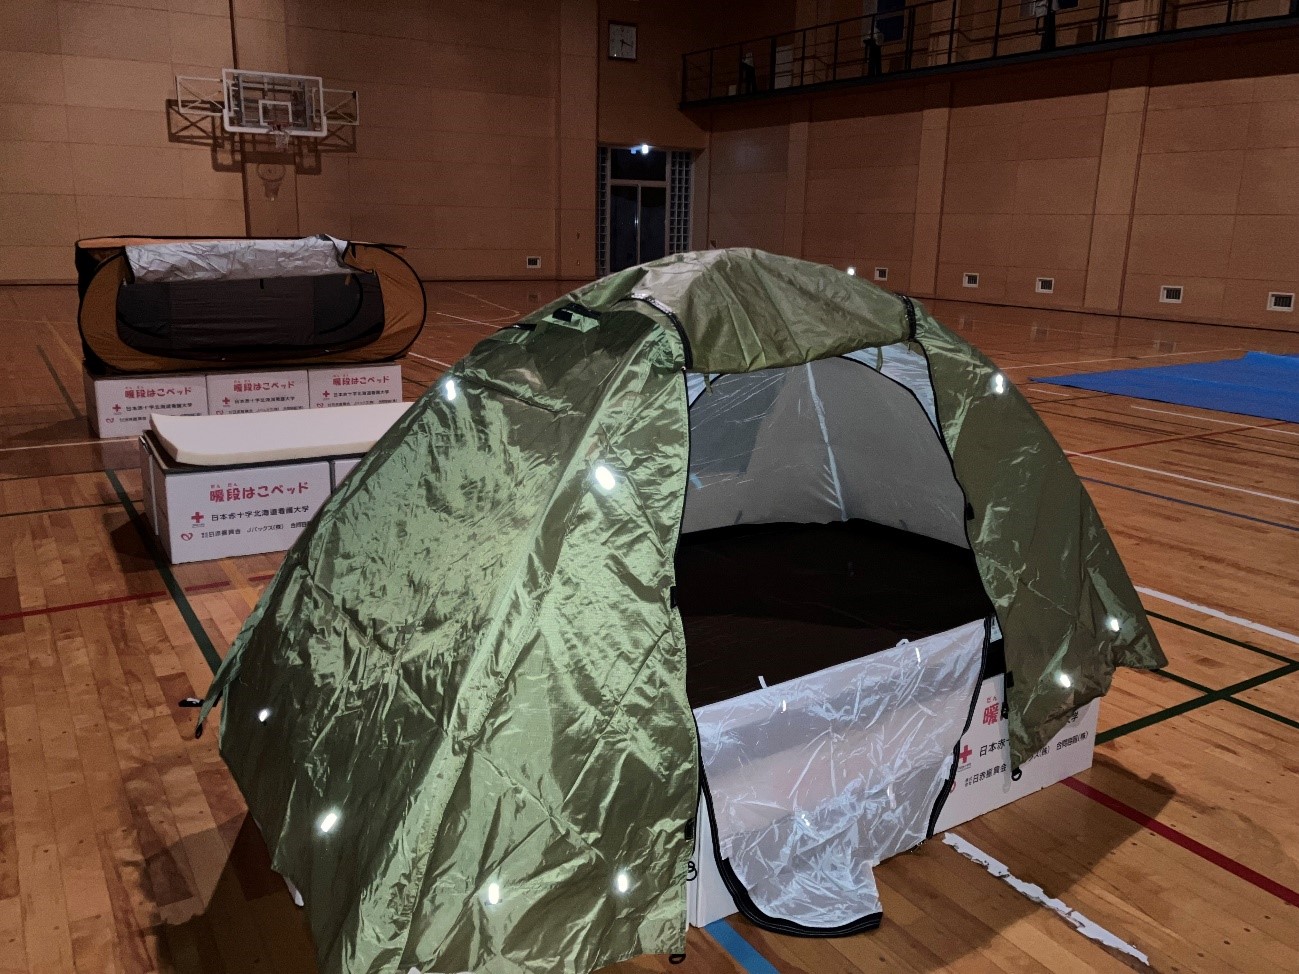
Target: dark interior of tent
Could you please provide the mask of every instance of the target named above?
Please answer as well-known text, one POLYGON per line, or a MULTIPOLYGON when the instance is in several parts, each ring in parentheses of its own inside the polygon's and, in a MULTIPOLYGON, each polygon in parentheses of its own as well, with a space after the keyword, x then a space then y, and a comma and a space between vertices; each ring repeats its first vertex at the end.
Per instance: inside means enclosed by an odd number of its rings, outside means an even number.
POLYGON ((761 680, 773 685, 896 646, 902 640, 916 640, 993 614, 969 550, 860 519, 828 524, 779 523, 718 528, 683 536, 677 551, 678 604, 689 649, 687 687, 691 706, 700 707, 759 688, 761 680))
POLYGON ((362 346, 379 337, 384 327, 384 302, 377 274, 355 270, 351 273, 250 279, 194 280, 154 282, 126 281, 118 290, 116 310, 118 338, 129 347, 152 354, 218 360, 235 357, 242 361, 282 355, 324 354, 362 346))
MULTIPOLYGON (((878 357, 859 353, 857 359, 828 359, 798 367, 715 378, 692 395, 690 476, 682 531, 676 554, 676 597, 687 641, 689 700, 696 708, 784 682, 994 615, 964 532, 964 500, 946 452, 922 404, 927 368, 895 369, 892 378, 878 370, 878 357)), ((999 639, 988 648, 984 676, 1005 671, 999 639)), ((908 365, 904 350, 894 359, 908 365)))

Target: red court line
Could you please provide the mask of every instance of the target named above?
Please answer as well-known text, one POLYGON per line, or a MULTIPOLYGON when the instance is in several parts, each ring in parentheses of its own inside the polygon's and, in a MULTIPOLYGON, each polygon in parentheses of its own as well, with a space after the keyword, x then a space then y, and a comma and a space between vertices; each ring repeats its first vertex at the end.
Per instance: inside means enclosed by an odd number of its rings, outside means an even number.
POLYGON ((1167 839, 1177 845, 1247 882, 1271 894, 1292 906, 1299 907, 1299 891, 1294 890, 1209 847, 1111 796, 1073 777, 1066 777, 1062 783, 1116 813, 1167 839))
MULTIPOLYGON (((58 605, 19 611, 0 615, 0 621, 5 621, 32 616, 44 615, 114 604, 147 600, 162 597, 167 597, 169 593, 165 590, 158 590, 82 602, 58 605)), ((227 587, 231 584, 228 580, 224 580, 191 586, 183 590, 186 594, 227 587)))

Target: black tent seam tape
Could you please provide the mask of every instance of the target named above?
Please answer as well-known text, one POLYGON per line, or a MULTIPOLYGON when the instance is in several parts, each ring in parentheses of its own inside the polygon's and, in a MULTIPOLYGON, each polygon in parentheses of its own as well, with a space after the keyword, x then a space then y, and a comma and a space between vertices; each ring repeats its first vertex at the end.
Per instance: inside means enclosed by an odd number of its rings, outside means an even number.
POLYGON ((904 305, 909 328, 908 341, 914 341, 916 336, 917 326, 917 318, 915 308, 911 299, 907 296, 901 295, 901 299, 904 305))
POLYGON ((692 369, 694 364, 692 348, 687 332, 679 319, 671 309, 648 294, 632 293, 629 298, 646 304, 663 314, 676 329, 682 344, 684 365, 687 370, 692 369))

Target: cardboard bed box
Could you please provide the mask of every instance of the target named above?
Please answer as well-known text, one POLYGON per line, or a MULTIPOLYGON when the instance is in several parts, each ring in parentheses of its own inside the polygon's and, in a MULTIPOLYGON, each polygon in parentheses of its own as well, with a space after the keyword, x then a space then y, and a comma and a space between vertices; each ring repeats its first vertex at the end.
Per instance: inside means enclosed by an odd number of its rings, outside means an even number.
POLYGON ((170 375, 98 375, 83 367, 84 386, 91 433, 103 439, 139 435, 149 428, 149 414, 157 412, 179 415, 213 415, 277 411, 348 405, 397 402, 402 400, 401 362, 301 369, 197 373, 170 375))
POLYGON ((208 411, 208 395, 206 377, 201 374, 167 375, 99 376, 83 368, 86 405, 91 432, 102 439, 139 435, 149 428, 151 413, 158 412, 186 415, 205 415, 208 411))
MULTIPOLYGON (((935 838, 944 832, 1080 772, 1092 766, 1100 700, 1093 700, 1076 711, 1068 724, 1040 751, 1023 765, 1019 779, 1012 778, 1008 753, 1008 722, 1004 713, 1004 675, 994 675, 982 680, 971 724, 963 736, 957 752, 955 776, 933 831, 935 838)), ((701 800, 696 821, 694 864, 687 890, 688 923, 701 927, 739 911, 725 884, 715 861, 713 831, 707 803, 701 800)), ((887 918, 889 904, 886 896, 882 905, 887 918)))
POLYGON ((169 458, 150 432, 142 436, 142 474, 146 483, 146 513, 170 562, 175 564, 287 550, 332 492, 331 461, 324 459, 227 467, 204 467, 181 464, 169 458))

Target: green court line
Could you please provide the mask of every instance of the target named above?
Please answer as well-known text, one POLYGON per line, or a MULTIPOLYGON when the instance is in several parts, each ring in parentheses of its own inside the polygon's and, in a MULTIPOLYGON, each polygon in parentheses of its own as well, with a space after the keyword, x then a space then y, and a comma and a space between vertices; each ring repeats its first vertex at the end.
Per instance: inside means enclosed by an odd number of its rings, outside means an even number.
MULTIPOLYGON (((1299 721, 1231 695, 1225 701, 1292 727, 1299 729, 1299 721)), ((1212 688, 1166 670, 1155 670, 1158 674, 1181 684, 1205 693, 1213 693, 1212 688)))
POLYGON ((6 518, 31 516, 77 510, 83 510, 117 505, 119 501, 108 501, 97 503, 21 511, 0 513, 0 518, 6 518))
POLYGON ((75 417, 80 417, 84 415, 71 396, 58 375, 50 359, 42 346, 38 344, 36 347, 65 402, 75 417))
POLYGON ((1292 658, 1248 643, 1154 611, 1146 608, 1146 615, 1178 626, 1183 628, 1253 652, 1283 663, 1292 663, 1296 661, 1292 658))
POLYGON ((103 470, 118 498, 154 562, 155 567, 197 646, 214 674, 220 665, 221 659, 183 591, 137 510, 112 469, 103 470))
MULTIPOLYGON (((1216 702, 1224 701, 1238 704, 1252 710, 1259 711, 1263 709, 1232 698, 1233 694, 1246 691, 1299 671, 1299 663, 1292 660, 1289 664, 1217 690, 1211 690, 1198 697, 1098 733, 1095 740, 1099 745, 1216 702)), ((1276 715, 1267 714, 1279 718, 1282 723, 1290 723, 1289 719, 1276 715)), ((1194 683, 1183 678, 1172 677, 1179 682, 1194 683)), ((1163 671, 1155 671, 1165 676, 1172 676, 1163 671)))

